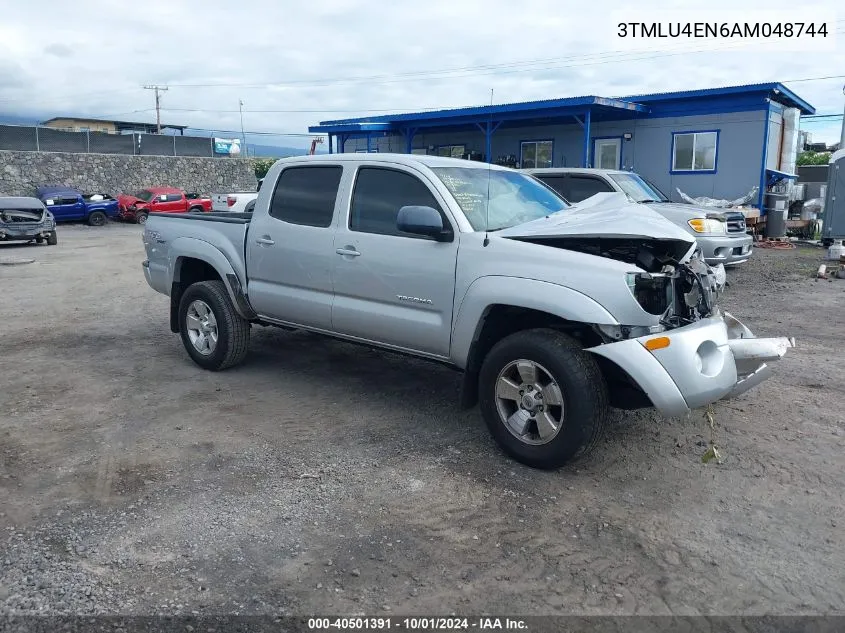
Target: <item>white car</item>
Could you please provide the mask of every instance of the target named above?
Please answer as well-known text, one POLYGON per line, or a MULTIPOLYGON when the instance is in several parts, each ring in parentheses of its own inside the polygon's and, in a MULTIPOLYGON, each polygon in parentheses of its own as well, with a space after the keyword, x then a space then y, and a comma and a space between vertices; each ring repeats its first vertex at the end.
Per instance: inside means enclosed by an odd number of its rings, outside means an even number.
POLYGON ((263 178, 258 180, 257 190, 254 192, 244 192, 216 193, 212 194, 212 211, 217 212, 252 212, 259 191, 263 182, 263 178))

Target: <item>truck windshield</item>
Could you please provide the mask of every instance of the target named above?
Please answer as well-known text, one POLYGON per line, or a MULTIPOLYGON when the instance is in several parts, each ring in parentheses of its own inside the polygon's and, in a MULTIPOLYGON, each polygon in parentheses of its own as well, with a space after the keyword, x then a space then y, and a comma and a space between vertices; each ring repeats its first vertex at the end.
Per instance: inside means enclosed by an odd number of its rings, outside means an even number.
POLYGON ((145 202, 149 202, 154 196, 153 192, 148 190, 141 190, 135 194, 135 197, 145 202))
POLYGON ((629 174, 610 174, 609 176, 621 189, 625 193, 635 202, 665 202, 669 201, 668 197, 654 185, 637 174, 631 173, 629 174))
POLYGON ((434 167, 434 172, 454 197, 469 222, 475 231, 496 230, 507 228, 543 217, 567 208, 568 204, 551 189, 529 175, 513 171, 455 167, 434 167))

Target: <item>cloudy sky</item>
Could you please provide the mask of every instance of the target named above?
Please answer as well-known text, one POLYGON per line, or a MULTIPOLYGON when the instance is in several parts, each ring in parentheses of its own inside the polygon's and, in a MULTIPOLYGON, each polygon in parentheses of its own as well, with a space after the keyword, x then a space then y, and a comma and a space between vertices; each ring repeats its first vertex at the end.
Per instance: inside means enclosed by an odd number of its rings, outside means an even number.
MULTIPOLYGON (((238 101, 243 99, 245 130, 304 135, 268 138, 267 144, 307 145, 307 126, 323 120, 378 113, 489 103, 491 88, 495 103, 588 94, 610 96, 781 80, 823 113, 843 113, 845 77, 810 81, 789 80, 845 75, 844 33, 829 52, 764 50, 723 42, 707 48, 685 41, 633 50, 614 36, 617 3, 549 0, 273 0, 146 0, 132 3, 115 0, 31 0, 6 3, 0 23, 0 114, 44 119, 63 114, 154 121, 154 95, 141 87, 147 83, 170 86, 163 98, 163 121, 212 130, 239 130, 238 101)), ((840 119, 827 119, 805 124, 817 141, 838 141, 840 119)), ((672 2, 639 0, 634 13, 642 21, 658 20, 672 2)), ((713 20, 724 20, 736 2, 716 0, 705 3, 713 20)), ((806 19, 807 11, 793 2, 780 2, 781 11, 795 20, 806 19)), ((780 0, 759 1, 760 20, 772 15, 780 0)), ((845 33, 845 13, 833 27, 845 33)), ((824 0, 821 10, 835 8, 836 0, 824 0)), ((741 3, 747 13, 758 0, 741 3)))

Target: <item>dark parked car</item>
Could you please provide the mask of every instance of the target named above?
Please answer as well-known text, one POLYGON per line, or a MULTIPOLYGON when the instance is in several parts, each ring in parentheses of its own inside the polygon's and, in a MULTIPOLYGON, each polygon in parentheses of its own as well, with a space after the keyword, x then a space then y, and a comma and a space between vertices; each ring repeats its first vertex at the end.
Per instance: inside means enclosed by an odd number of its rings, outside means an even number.
POLYGON ((110 219, 117 219, 118 213, 118 201, 108 194, 99 193, 95 194, 84 194, 74 188, 58 185, 60 186, 44 186, 36 188, 36 195, 54 215, 57 222, 72 221, 84 221, 93 226, 102 226, 110 219))
POLYGON ((0 197, 0 242, 23 241, 41 243, 45 242, 49 245, 57 245, 56 223, 53 215, 40 200, 32 197, 0 197))

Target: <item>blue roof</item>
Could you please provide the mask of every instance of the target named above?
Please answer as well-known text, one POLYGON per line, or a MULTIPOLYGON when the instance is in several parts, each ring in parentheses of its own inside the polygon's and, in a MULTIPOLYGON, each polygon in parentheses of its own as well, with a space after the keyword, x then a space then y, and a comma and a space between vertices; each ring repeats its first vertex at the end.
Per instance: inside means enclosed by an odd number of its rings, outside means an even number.
POLYGON ((38 197, 51 196, 62 194, 80 195, 80 191, 74 189, 68 186, 62 185, 52 185, 48 186, 44 186, 36 187, 36 194, 38 197))
POLYGON ((633 116, 647 114, 651 111, 650 103, 658 104, 665 101, 705 100, 736 95, 762 95, 789 106, 800 108, 803 114, 814 114, 816 109, 780 83, 764 83, 708 89, 660 93, 609 98, 593 95, 513 103, 383 115, 323 121, 318 125, 308 127, 310 132, 324 132, 335 133, 381 131, 399 128, 419 126, 446 126, 477 122, 490 118, 514 120, 554 116, 572 116, 581 114, 588 109, 593 113, 602 113, 615 116, 633 116))

